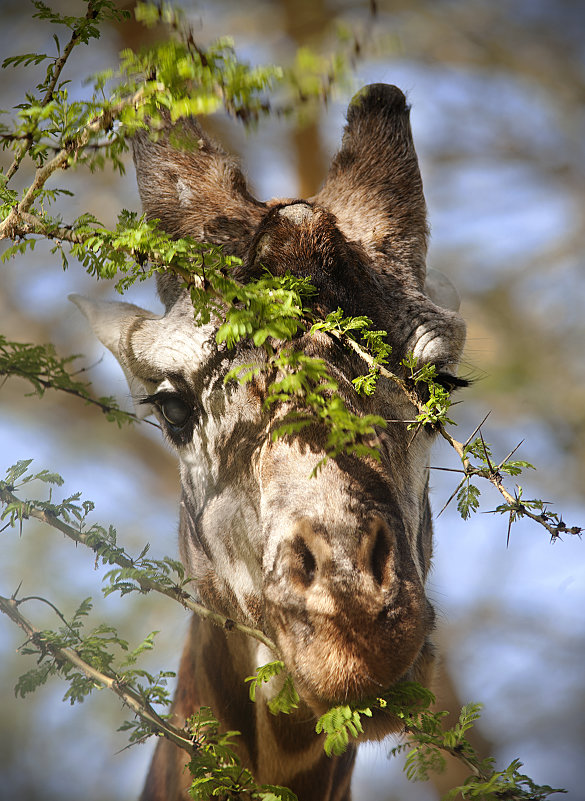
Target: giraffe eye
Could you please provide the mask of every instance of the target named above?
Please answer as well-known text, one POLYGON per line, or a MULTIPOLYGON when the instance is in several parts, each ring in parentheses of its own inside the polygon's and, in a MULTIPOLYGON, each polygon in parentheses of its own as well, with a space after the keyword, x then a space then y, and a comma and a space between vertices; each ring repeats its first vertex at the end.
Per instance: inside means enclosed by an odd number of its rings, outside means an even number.
POLYGON ((186 402, 182 400, 179 396, 172 395, 158 401, 159 407, 163 416, 173 430, 177 431, 184 427, 189 419, 192 410, 186 402))
POLYGON ((181 441, 188 433, 188 424, 195 421, 199 416, 196 406, 189 400, 185 400, 180 393, 168 391, 160 391, 154 394, 142 398, 139 402, 143 404, 148 404, 157 407, 160 413, 166 422, 167 433, 175 440, 181 441))

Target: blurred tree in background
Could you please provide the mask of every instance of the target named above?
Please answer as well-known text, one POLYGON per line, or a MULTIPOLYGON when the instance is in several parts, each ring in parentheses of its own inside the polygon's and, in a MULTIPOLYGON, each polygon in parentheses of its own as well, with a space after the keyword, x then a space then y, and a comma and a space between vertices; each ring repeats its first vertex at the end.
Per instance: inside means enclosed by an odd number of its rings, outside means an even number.
MULTIPOLYGON (((585 317, 581 310, 585 296, 585 8, 571 0, 389 0, 377 3, 336 0, 223 1, 183 5, 203 44, 226 33, 234 37, 239 55, 254 63, 285 63, 304 44, 323 52, 335 47, 339 25, 361 44, 354 85, 318 115, 265 119, 253 136, 225 117, 212 118, 206 127, 242 160, 258 196, 308 196, 317 190, 339 140, 343 112, 354 87, 376 81, 395 83, 408 93, 433 235, 429 263, 447 274, 459 288, 469 331, 464 373, 476 379, 456 417, 463 440, 491 409, 485 429, 501 457, 525 437, 520 455, 540 467, 525 492, 557 502, 577 522, 585 518, 585 317)), ((585 560, 579 540, 548 544, 545 533, 526 524, 514 528, 506 549, 506 519, 482 515, 463 525, 450 506, 436 521, 437 556, 430 590, 443 617, 440 634, 445 668, 439 691, 445 702, 486 701, 483 735, 503 758, 520 755, 534 779, 567 788, 575 801, 583 797, 585 623, 580 611, 585 601, 585 560)), ((13 379, 0 385, 0 469, 27 457, 64 475, 70 487, 95 501, 100 522, 113 522, 130 549, 150 541, 156 554, 176 553, 176 463, 145 425, 118 431, 91 407, 50 391, 43 400, 22 396, 29 388, 13 379)), ((23 701, 13 699, 12 686, 26 665, 14 652, 22 638, 7 620, 0 621, 2 713, 0 717, 0 799, 120 799, 137 796, 152 745, 125 750, 125 736, 112 733, 123 719, 115 699, 95 697, 72 709, 60 703, 64 689, 55 683, 23 701)), ((84 352, 83 364, 98 393, 128 396, 122 375, 64 299, 70 291, 111 297, 112 285, 96 283, 72 264, 67 274, 41 244, 28 259, 1 266, 0 313, 3 333, 15 340, 56 343, 61 355, 84 352)), ((99 593, 90 558, 31 525, 21 540, 13 529, 0 535, 15 542, 0 566, 1 591, 8 595, 23 581, 23 593, 45 594, 65 609, 73 597, 99 593)), ((175 667, 187 626, 187 616, 148 597, 129 604, 100 600, 100 613, 135 641, 160 628, 157 666, 175 667)), ((70 177, 77 196, 61 203, 65 219, 87 209, 111 226, 121 208, 140 209, 130 160, 127 175, 77 173, 70 177)), ((451 784, 409 787, 385 757, 386 746, 364 748, 354 783, 355 800, 434 799, 451 784)), ((70 91, 83 94, 80 78, 114 63, 121 48, 138 46, 161 33, 128 23, 106 29, 96 46, 78 49, 69 69, 70 91)), ((0 44, 2 56, 47 50, 52 31, 30 18, 32 6, 3 0, 0 44)), ((10 69, 3 74, 0 108, 16 105, 31 83, 30 72, 10 69)), ((439 512, 454 487, 447 473, 433 473, 435 511, 439 512)), ((127 300, 156 308, 152 287, 135 286, 127 300)), ((433 465, 451 466, 452 456, 438 446, 433 465)), ((80 14, 83 3, 63 0, 54 8, 80 14)))

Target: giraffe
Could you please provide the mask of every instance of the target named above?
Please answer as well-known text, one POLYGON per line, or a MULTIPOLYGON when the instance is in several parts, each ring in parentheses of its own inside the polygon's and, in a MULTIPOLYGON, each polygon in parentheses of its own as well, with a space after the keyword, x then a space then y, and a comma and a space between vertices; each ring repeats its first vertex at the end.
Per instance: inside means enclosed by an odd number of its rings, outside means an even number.
MULTIPOLYGON (((422 429, 414 438, 403 424, 393 422, 375 435, 380 461, 345 455, 329 460, 315 478, 308 477, 324 451, 325 433, 317 423, 292 437, 274 440, 269 435, 286 410, 265 406, 266 383, 261 376, 247 385, 223 384, 227 370, 265 358, 249 341, 229 350, 216 342, 217 321, 195 327, 190 299, 177 278, 164 273, 157 282, 165 312, 160 316, 130 304, 76 300, 102 342, 116 355, 127 377, 133 398, 157 416, 166 438, 179 456, 181 482, 179 556, 201 600, 215 611, 264 631, 275 641, 301 698, 299 708, 289 715, 272 716, 265 703, 268 686, 253 705, 243 680, 274 657, 262 643, 194 617, 181 659, 173 711, 174 720, 181 723, 201 705, 210 706, 225 729, 240 731, 238 754, 259 782, 286 785, 303 801, 348 801, 356 748, 351 745, 343 756, 328 759, 314 730, 315 718, 333 705, 366 698, 405 678, 428 684, 432 679, 434 610, 424 591, 433 549, 427 466, 434 432, 422 429)), ((191 119, 177 122, 182 138, 189 137, 195 146, 184 149, 168 131, 155 142, 139 133, 132 146, 143 210, 172 236, 188 235, 219 246, 243 261, 238 276, 243 282, 265 268, 275 275, 309 276, 318 291, 313 306, 320 315, 341 307, 347 315, 364 314, 389 335, 391 369, 400 370, 401 359, 411 351, 421 364, 433 363, 449 386, 465 383, 455 377, 465 337, 465 325, 457 310, 454 289, 439 275, 426 272, 427 228, 426 207, 405 97, 397 87, 379 84, 364 87, 351 101, 341 145, 320 192, 312 198, 260 202, 251 195, 238 164, 191 119)), ((361 358, 324 333, 298 335, 294 348, 323 359, 350 411, 376 413, 392 421, 411 420, 414 408, 396 385, 381 377, 373 397, 357 395, 350 380, 365 371, 361 358)), ((187 798, 188 777, 184 754, 169 741, 158 742, 141 801, 179 801, 187 798)), ((380 739, 400 725, 380 709, 366 723, 364 739, 380 739)))

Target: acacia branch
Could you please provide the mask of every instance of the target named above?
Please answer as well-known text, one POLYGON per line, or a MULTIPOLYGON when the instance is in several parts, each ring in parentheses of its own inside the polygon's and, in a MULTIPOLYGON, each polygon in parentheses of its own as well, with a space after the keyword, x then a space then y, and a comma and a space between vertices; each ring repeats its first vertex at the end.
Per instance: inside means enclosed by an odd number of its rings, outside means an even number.
MULTIPOLYGON (((494 770, 488 771, 482 768, 479 760, 475 754, 473 756, 466 754, 460 746, 450 747, 446 743, 433 741, 431 746, 442 751, 461 763, 475 778, 487 784, 494 774, 494 770)), ((415 741, 415 748, 418 744, 428 742, 428 733, 424 729, 414 725, 408 725, 404 728, 405 733, 413 737, 415 741)), ((535 796, 528 796, 522 792, 517 793, 512 790, 500 791, 503 798, 507 801, 526 801, 530 799, 536 800, 535 796)))
POLYGON ((72 228, 65 226, 54 225, 38 216, 22 210, 15 212, 11 226, 2 237, 2 226, 0 226, 0 238, 11 238, 21 237, 32 234, 39 235, 49 239, 63 241, 76 245, 84 243, 89 235, 82 235, 75 232, 72 228))
MULTIPOLYGON (((79 32, 76 27, 73 31, 70 39, 62 53, 54 62, 51 78, 44 96, 40 103, 41 107, 45 107, 53 99, 53 95, 57 82, 68 59, 74 47, 78 44, 79 36, 79 32)), ((6 174, 6 180, 9 181, 17 171, 24 157, 31 149, 33 142, 33 138, 31 133, 26 135, 26 140, 10 166, 6 174)), ((93 3, 89 0, 87 12, 85 16, 86 21, 96 19, 97 13, 93 6, 93 3)))
POLYGON ((479 468, 472 466, 465 453, 465 444, 454 439, 442 425, 437 428, 441 435, 456 451, 463 462, 465 478, 478 477, 488 480, 502 496, 510 508, 510 515, 516 514, 527 517, 545 528, 549 532, 552 540, 556 539, 562 534, 581 535, 583 527, 576 526, 568 527, 562 520, 556 523, 550 523, 545 512, 539 514, 532 511, 517 497, 511 494, 503 484, 503 479, 498 467, 489 464, 488 469, 479 468))
MULTIPOLYGON (((6 238, 14 238, 22 234, 21 227, 24 221, 29 225, 43 222, 39 219, 26 216, 37 196, 50 176, 59 169, 66 168, 71 158, 86 147, 95 133, 109 130, 114 120, 124 108, 131 106, 138 107, 144 96, 144 90, 142 87, 132 96, 102 111, 94 118, 79 130, 77 135, 51 159, 41 167, 37 169, 32 183, 29 187, 21 201, 12 208, 8 216, 0 225, 0 240, 6 238)), ((45 223, 43 231, 34 231, 42 234, 53 229, 45 223)))
MULTIPOLYGON (((167 586, 151 578, 138 575, 133 576, 141 591, 146 592, 153 591, 172 599, 201 617, 228 631, 237 631, 258 640, 269 648, 273 653, 278 654, 277 648, 273 641, 261 631, 237 622, 211 610, 194 600, 185 590, 178 586, 167 586)), ((78 530, 63 521, 50 511, 34 506, 34 502, 20 500, 4 482, 0 482, 0 500, 5 504, 11 504, 17 506, 20 519, 34 518, 56 529, 75 542, 86 546, 99 556, 104 548, 111 550, 111 544, 96 536, 95 532, 78 530)), ((134 560, 121 551, 111 554, 110 561, 122 568, 137 568, 134 560)))
POLYGON ((197 749, 197 743, 185 730, 174 726, 159 716, 149 703, 137 692, 126 685, 120 677, 108 675, 88 664, 73 648, 56 646, 45 637, 42 631, 33 626, 20 612, 18 608, 23 601, 0 596, 0 610, 9 617, 26 633, 28 638, 37 644, 44 652, 49 652, 58 663, 69 663, 98 685, 110 689, 138 716, 159 733, 193 756, 197 749))
MULTIPOLYGON (((83 129, 73 145, 63 148, 50 160, 36 171, 34 179, 21 201, 11 209, 10 213, 0 225, 0 239, 9 238, 13 239, 22 234, 21 226, 36 197, 50 176, 59 169, 66 167, 73 153, 82 149, 90 140, 92 133, 103 128, 106 122, 103 114, 83 129)), ((30 216, 26 224, 32 223, 30 216)), ((45 224, 46 229, 50 227, 45 224)))
POLYGON ((96 406, 105 414, 122 415, 133 422, 146 423, 160 430, 160 426, 152 421, 145 418, 141 418, 136 414, 119 408, 118 406, 109 404, 101 400, 92 397, 81 390, 70 387, 63 386, 56 382, 49 379, 44 379, 33 373, 28 374, 22 369, 12 372, 0 370, 0 375, 4 375, 7 377, 18 377, 29 381, 34 384, 36 383, 43 387, 43 390, 52 389, 66 393, 83 400, 87 403, 96 406))
MULTIPOLYGON (((530 510, 519 498, 512 495, 504 486, 502 476, 499 470, 506 460, 495 468, 487 457, 488 469, 478 468, 472 465, 467 455, 466 447, 471 439, 481 428, 485 418, 467 441, 463 443, 455 439, 446 429, 444 425, 440 423, 434 426, 435 430, 446 440, 457 453, 461 460, 463 465, 464 480, 474 477, 482 478, 490 482, 502 496, 510 508, 511 521, 514 514, 527 517, 545 528, 553 540, 564 534, 580 535, 584 528, 577 526, 569 527, 562 521, 550 523, 545 512, 538 514, 530 510)), ((349 345, 369 366, 375 366, 380 375, 397 384, 409 400, 421 414, 426 411, 425 405, 416 392, 410 387, 405 379, 376 362, 372 356, 354 340, 335 331, 329 332, 349 345)), ((456 490, 450 500, 454 497, 458 490, 456 490)))
POLYGON ((354 350, 370 367, 374 367, 378 370, 380 375, 398 385, 403 392, 420 413, 426 412, 425 407, 417 393, 409 386, 406 380, 397 374, 389 370, 378 362, 363 348, 352 338, 334 330, 330 330, 329 332, 354 350))
MULTIPOLYGON (((475 778, 480 779, 485 782, 492 776, 489 773, 479 767, 476 759, 471 758, 458 747, 449 747, 443 742, 438 742, 433 739, 432 746, 448 754, 463 764, 475 778)), ((429 735, 423 728, 410 724, 404 727, 404 733, 413 737, 416 743, 421 741, 424 742, 429 735)), ((512 796, 509 801, 511 801, 518 796, 512 796)))

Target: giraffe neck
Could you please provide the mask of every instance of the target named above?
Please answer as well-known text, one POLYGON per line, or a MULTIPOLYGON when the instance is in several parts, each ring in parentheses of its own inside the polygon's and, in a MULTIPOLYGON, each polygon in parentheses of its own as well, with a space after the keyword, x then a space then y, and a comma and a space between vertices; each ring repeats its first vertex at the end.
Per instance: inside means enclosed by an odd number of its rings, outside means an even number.
MULTIPOLYGON (((263 701, 250 702, 245 678, 253 674, 257 668, 249 638, 236 632, 228 633, 213 625, 194 616, 180 663, 177 688, 173 705, 174 722, 181 724, 201 706, 210 706, 221 725, 221 729, 239 731, 236 749, 244 767, 249 768, 258 782, 285 786, 294 791, 301 801, 350 801, 350 783, 355 757, 355 748, 350 748, 343 756, 330 758, 325 755, 320 738, 314 732, 315 719, 309 708, 304 705, 290 715, 272 715, 263 701)), ((166 740, 160 740, 157 747, 140 801, 188 801, 187 789, 190 785, 186 755, 178 747, 166 740)))

